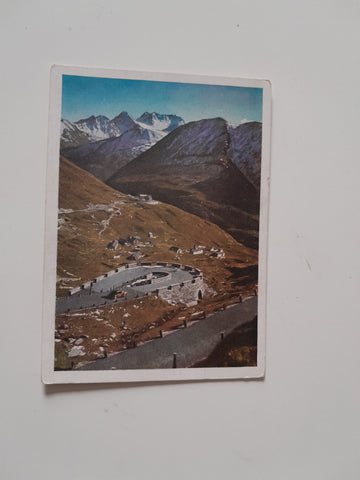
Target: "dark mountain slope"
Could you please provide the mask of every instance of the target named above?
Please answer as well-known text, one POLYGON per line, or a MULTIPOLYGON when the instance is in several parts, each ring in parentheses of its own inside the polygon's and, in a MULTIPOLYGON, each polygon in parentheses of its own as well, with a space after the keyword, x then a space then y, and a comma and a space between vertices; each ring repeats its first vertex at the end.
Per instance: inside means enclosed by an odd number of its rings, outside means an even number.
POLYGON ((161 135, 151 130, 143 128, 136 124, 134 127, 126 131, 121 135, 116 137, 82 145, 78 147, 63 150, 64 155, 78 166, 89 172, 104 182, 113 174, 161 138, 161 135))
POLYGON ((234 128, 230 126, 229 131, 230 140, 229 149, 229 155, 233 162, 239 169, 256 188, 259 192, 260 188, 261 156, 262 134, 262 124, 258 122, 249 122, 234 128))
POLYGON ((148 150, 122 168, 107 181, 109 185, 124 192, 133 194, 150 193, 156 198, 176 206, 188 212, 215 223, 229 232, 238 240, 254 248, 257 244, 257 238, 259 197, 256 189, 229 158, 230 137, 227 122, 220 118, 191 122, 176 129, 148 150))

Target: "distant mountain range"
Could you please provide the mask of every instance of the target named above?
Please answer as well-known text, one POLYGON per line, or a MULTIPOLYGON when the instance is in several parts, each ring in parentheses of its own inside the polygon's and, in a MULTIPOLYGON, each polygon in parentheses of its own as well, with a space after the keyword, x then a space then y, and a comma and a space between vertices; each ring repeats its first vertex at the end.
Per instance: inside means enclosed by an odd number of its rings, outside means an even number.
POLYGON ((105 181, 120 168, 156 143, 177 127, 185 123, 180 116, 145 112, 135 121, 128 113, 124 111, 111 120, 104 116, 92 116, 73 123, 63 119, 61 123, 61 152, 69 159, 82 168, 90 172, 103 181, 105 181))
POLYGON ((127 112, 123 111, 111 120, 105 116, 101 115, 95 116, 93 115, 85 119, 82 119, 75 122, 71 122, 65 119, 61 119, 61 149, 72 147, 76 147, 84 143, 93 142, 120 136, 124 133, 136 127, 140 127, 151 132, 162 133, 163 136, 186 122, 179 116, 145 112, 135 121, 127 112))

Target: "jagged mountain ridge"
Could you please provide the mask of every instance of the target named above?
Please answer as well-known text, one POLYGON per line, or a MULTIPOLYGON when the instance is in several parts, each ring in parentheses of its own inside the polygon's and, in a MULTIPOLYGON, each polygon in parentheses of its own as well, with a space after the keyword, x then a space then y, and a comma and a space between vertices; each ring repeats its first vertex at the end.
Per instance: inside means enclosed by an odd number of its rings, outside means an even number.
POLYGON ((142 128, 138 124, 134 127, 126 131, 121 135, 97 142, 85 144, 74 148, 70 148, 65 150, 66 157, 78 166, 92 174, 102 181, 106 181, 118 170, 161 139, 163 135, 156 131, 142 128))
MULTIPOLYGON (((106 182, 111 186, 129 194, 150 193, 158 199, 181 208, 188 212, 215 223, 232 234, 234 238, 256 249, 257 241, 259 197, 257 183, 248 179, 235 162, 236 157, 239 164, 241 148, 237 149, 239 131, 235 129, 235 134, 223 118, 215 118, 196 121, 180 126, 145 152, 124 166, 106 182)), ((258 128, 254 122, 247 127, 248 132, 258 128)))
POLYGON ((164 114, 159 114, 155 112, 150 113, 146 112, 136 119, 138 123, 147 125, 152 127, 169 133, 170 132, 179 126, 185 124, 184 120, 180 117, 172 114, 168 115, 164 114))
POLYGON ((103 115, 91 115, 90 117, 73 122, 63 119, 61 122, 61 148, 74 147, 80 145, 86 141, 93 142, 119 136, 129 130, 137 126, 157 132, 163 132, 162 137, 185 122, 180 116, 161 114, 154 112, 150 113, 146 112, 136 120, 125 111, 123 111, 111 120, 107 117, 103 115), (77 138, 80 134, 80 140, 77 144, 77 138), (76 135, 71 136, 71 132, 76 132, 76 135), (68 129, 67 130, 64 136, 64 129, 68 129))
POLYGON ((111 129, 110 133, 110 137, 119 136, 125 132, 137 126, 137 122, 126 112, 124 111, 110 121, 111 129))
MULTIPOLYGON (((142 155, 129 163, 126 169, 119 172, 120 175, 145 174, 151 174, 155 168, 159 168, 165 174, 169 168, 172 175, 181 175, 187 168, 191 168, 191 173, 188 177, 188 182, 204 181, 206 176, 212 177, 214 173, 225 166, 227 168, 235 166, 258 191, 260 184, 261 146, 261 122, 250 122, 232 128, 223 118, 216 118, 190 122, 182 126, 152 147, 147 155, 142 155)), ((187 183, 186 176, 182 179, 187 183)))
POLYGON ((92 141, 103 140, 101 139, 109 138, 111 130, 111 121, 107 117, 102 115, 96 116, 93 115, 85 119, 81 119, 74 123, 78 129, 87 134, 92 141))
POLYGON ((184 124, 184 120, 179 116, 145 112, 138 120, 134 120, 127 112, 124 111, 111 120, 104 116, 92 116, 73 123, 63 119, 61 123, 61 152, 77 165, 93 174, 103 181, 107 179, 120 168, 164 137, 179 125, 184 124))
POLYGON ((229 156, 233 162, 239 169, 255 187, 259 192, 260 186, 261 162, 262 132, 262 124, 259 122, 250 122, 234 127, 229 127, 229 156))
POLYGON ((73 123, 63 119, 62 118, 61 123, 60 140, 61 148, 72 147, 78 146, 87 143, 91 142, 91 137, 86 133, 82 131, 73 123))

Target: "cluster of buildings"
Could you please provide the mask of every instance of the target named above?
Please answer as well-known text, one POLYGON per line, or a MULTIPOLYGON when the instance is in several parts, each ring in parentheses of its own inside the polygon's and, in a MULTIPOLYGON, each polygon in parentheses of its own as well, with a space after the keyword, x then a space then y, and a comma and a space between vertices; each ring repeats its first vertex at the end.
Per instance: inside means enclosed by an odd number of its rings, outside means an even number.
MULTIPOLYGON (((141 247, 153 247, 154 245, 150 239, 156 238, 153 233, 149 231, 147 235, 149 240, 143 241, 140 236, 134 235, 129 235, 126 239, 122 238, 113 240, 106 246, 108 250, 116 251, 120 246, 127 247, 131 247, 133 248, 125 251, 129 254, 126 258, 129 261, 138 262, 146 256, 140 250, 141 247)), ((169 248, 169 250, 177 255, 184 253, 188 253, 192 255, 204 255, 209 257, 222 259, 226 256, 222 249, 211 246, 195 245, 189 250, 182 249, 178 246, 174 245, 169 248)), ((113 258, 120 258, 120 254, 118 254, 113 258)), ((121 253, 121 249, 117 251, 121 253)))
POLYGON ((223 250, 219 248, 197 245, 193 245, 193 247, 189 250, 182 250, 180 247, 176 246, 172 246, 168 249, 176 254, 180 254, 184 252, 189 253, 193 255, 203 255, 201 254, 215 258, 224 258, 225 254, 223 250))
MULTIPOLYGON (((130 254, 127 258, 127 260, 138 261, 145 256, 140 250, 140 247, 153 247, 153 243, 150 240, 146 241, 142 241, 141 236, 136 236, 130 235, 125 239, 122 238, 113 240, 106 246, 107 250, 115 251, 121 246, 129 247, 133 247, 133 249, 127 252, 130 254)), ((157 238, 151 233, 153 232, 148 232, 148 238, 157 238)), ((121 256, 117 254, 114 258, 118 258, 121 256)))
POLYGON ((225 254, 223 250, 218 248, 212 247, 210 249, 209 256, 215 258, 225 258, 225 254))
POLYGON ((140 194, 137 198, 140 202, 152 205, 154 205, 158 204, 158 201, 154 200, 153 201, 152 195, 146 194, 140 194))
MULTIPOLYGON (((116 250, 120 246, 118 245, 130 247, 128 246, 139 247, 153 247, 153 243, 150 241, 143 242, 139 236, 129 236, 125 239, 121 238, 117 240, 117 239, 113 240, 108 244, 106 248, 109 250, 116 250)), ((149 238, 155 238, 151 232, 148 233, 149 238)))

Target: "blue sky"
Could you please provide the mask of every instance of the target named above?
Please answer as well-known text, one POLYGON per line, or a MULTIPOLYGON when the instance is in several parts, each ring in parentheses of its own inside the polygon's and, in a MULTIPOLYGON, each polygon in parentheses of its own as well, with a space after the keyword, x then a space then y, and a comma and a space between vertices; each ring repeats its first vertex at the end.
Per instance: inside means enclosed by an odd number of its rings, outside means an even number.
POLYGON ((186 122, 208 118, 221 117, 234 124, 239 124, 245 121, 262 121, 262 89, 256 88, 181 83, 132 80, 63 75, 62 88, 62 118, 74 121, 94 115, 104 115, 111 119, 122 111, 126 111, 134 118, 138 118, 144 111, 180 115, 186 122))

